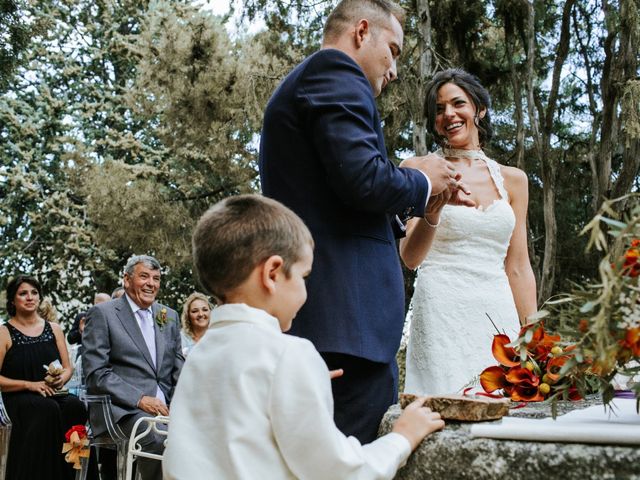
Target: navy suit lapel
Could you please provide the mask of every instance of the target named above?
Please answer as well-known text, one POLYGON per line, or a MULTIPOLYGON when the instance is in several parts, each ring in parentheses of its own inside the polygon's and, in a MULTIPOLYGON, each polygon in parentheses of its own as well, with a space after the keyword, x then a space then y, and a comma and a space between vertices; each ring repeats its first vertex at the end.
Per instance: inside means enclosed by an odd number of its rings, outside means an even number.
POLYGON ((138 323, 128 302, 124 295, 120 298, 120 302, 115 307, 117 316, 134 343, 140 351, 145 359, 154 370, 155 368, 151 356, 145 341, 138 323))

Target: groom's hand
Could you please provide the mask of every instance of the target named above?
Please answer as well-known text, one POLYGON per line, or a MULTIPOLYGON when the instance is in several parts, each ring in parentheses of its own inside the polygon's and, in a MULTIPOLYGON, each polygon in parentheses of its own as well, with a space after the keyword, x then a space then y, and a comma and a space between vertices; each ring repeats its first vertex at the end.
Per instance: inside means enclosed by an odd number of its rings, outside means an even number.
POLYGON ((456 173, 454 167, 445 159, 435 154, 431 154, 424 156, 407 158, 399 164, 400 168, 413 168, 419 170, 427 176, 431 183, 431 196, 435 196, 440 194, 446 189, 453 190, 459 188, 460 181, 456 179, 456 173))
POLYGON ((439 222, 440 214, 443 207, 450 202, 451 194, 452 196, 450 189, 446 189, 439 194, 431 196, 428 201, 427 206, 424 217, 429 224, 438 224, 439 222))

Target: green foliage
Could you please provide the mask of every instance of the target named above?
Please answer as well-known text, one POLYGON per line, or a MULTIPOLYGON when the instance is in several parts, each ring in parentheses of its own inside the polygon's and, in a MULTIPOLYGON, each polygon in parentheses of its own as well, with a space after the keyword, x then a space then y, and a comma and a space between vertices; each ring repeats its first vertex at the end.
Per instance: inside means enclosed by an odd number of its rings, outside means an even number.
POLYGON ((190 262, 190 231, 197 218, 210 204, 225 196, 251 190, 256 178, 255 133, 262 118, 258 115, 275 80, 264 81, 258 90, 247 61, 257 61, 256 75, 272 76, 284 69, 276 62, 272 65, 258 43, 241 41, 235 46, 217 18, 190 5, 172 2, 81 2, 33 2, 31 14, 49 27, 43 36, 34 40, 14 88, 0 99, 0 187, 3 201, 0 207, 0 233, 3 237, 0 285, 20 270, 38 274, 64 315, 90 301, 96 290, 109 291, 118 284, 124 263, 132 253, 153 253, 165 267, 161 300, 179 309, 182 299, 195 289, 190 262))
POLYGON ((34 24, 33 19, 25 15, 25 3, 21 0, 0 0, 0 92, 4 91, 9 85, 12 76, 16 67, 20 64, 22 53, 28 46, 32 35, 40 28, 34 24))
MULTIPOLYGON (((125 260, 133 253, 154 253, 165 267, 161 299, 175 307, 195 288, 190 261, 190 231, 197 218, 212 203, 228 195, 257 189, 257 147, 264 106, 277 84, 293 66, 320 46, 323 22, 337 0, 312 1, 248 0, 242 3, 242 22, 261 20, 266 28, 251 37, 242 31, 230 39, 222 20, 190 3, 165 0, 34 0, 0 0, 0 78, 7 90, 0 98, 0 232, 4 241, 0 246, 0 288, 18 270, 38 273, 64 315, 78 306, 69 301, 88 303, 95 290, 110 291, 118 283, 125 260)), ((637 0, 602 3, 576 0, 571 13, 570 55, 561 76, 557 108, 553 115, 549 156, 557 166, 557 205, 553 206, 558 222, 557 289, 594 275, 600 256, 596 251, 583 256, 586 239, 578 235, 591 216, 602 127, 602 88, 606 84, 607 46, 616 44, 621 25, 638 41, 637 0)), ((429 3, 432 28, 431 51, 436 69, 458 66, 476 74, 492 94, 495 136, 488 150, 502 164, 516 165, 518 148, 523 148, 524 166, 530 178, 529 222, 535 267, 544 253, 545 228, 542 166, 534 148, 532 124, 524 114, 523 144, 519 144, 514 118, 518 102, 526 110, 527 98, 516 82, 525 83, 529 51, 527 40, 528 12, 526 1, 505 0, 457 2, 433 0, 429 3)), ((421 77, 418 21, 415 1, 401 1, 408 13, 400 77, 378 98, 390 156, 404 157, 414 150, 413 122, 423 114, 420 90, 428 79, 421 77)), ((563 3, 551 0, 533 2, 535 16, 534 111, 542 120, 549 97, 549 77, 556 53, 563 3)), ((624 68, 637 72, 616 84, 621 93, 612 143, 611 179, 619 178, 629 165, 625 152, 638 137, 637 57, 624 68)), ((637 171, 633 188, 640 188, 637 171)))
MULTIPOLYGON (((575 339, 577 347, 573 365, 588 367, 588 372, 597 376, 597 383, 602 392, 605 403, 612 398, 614 388, 610 382, 617 373, 632 377, 640 372, 637 361, 640 357, 640 194, 631 194, 624 197, 604 202, 599 212, 585 227, 581 233, 588 235, 588 247, 603 252, 604 256, 599 264, 597 280, 575 287, 571 294, 550 304, 558 329, 565 337, 575 339), (617 203, 625 205, 621 215, 615 207, 617 203)), ((640 383, 633 384, 636 396, 640 398, 640 383)))

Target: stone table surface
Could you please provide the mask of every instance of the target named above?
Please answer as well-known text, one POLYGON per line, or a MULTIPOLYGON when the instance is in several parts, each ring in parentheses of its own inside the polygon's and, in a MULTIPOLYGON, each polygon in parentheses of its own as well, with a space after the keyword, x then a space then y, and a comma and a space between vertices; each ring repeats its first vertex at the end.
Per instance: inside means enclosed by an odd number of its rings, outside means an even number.
MULTIPOLYGON (((498 479, 519 480, 534 479, 539 480, 640 479, 640 447, 626 446, 562 443, 504 440, 471 437, 470 430, 473 423, 448 421, 443 431, 435 433, 423 441, 396 476, 397 480, 413 480, 498 479)), ((532 403, 523 408, 510 410, 510 417, 542 418, 551 417, 551 405, 543 403, 532 403)), ((596 397, 580 402, 558 402, 558 415, 601 403, 596 397)), ((386 412, 380 427, 380 435, 388 433, 401 411, 399 405, 394 405, 386 412)))

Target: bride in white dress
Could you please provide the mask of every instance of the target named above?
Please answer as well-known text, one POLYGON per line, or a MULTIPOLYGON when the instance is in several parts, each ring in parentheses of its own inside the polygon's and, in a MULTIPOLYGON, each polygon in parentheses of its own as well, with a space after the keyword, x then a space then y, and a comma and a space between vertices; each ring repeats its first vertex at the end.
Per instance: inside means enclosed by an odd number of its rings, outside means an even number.
POLYGON ((485 155, 481 147, 487 144, 492 135, 489 113, 490 97, 475 77, 457 68, 437 73, 427 88, 426 110, 429 129, 441 142, 442 148, 436 152, 451 162, 471 192, 470 196, 478 208, 448 205, 450 192, 446 191, 430 201, 426 217, 409 220, 406 237, 400 242, 400 256, 409 268, 419 267, 412 302, 411 324, 406 364, 405 392, 419 394, 442 394, 459 392, 476 378, 482 370, 496 363, 490 351, 496 328, 513 338, 528 316, 536 311, 536 285, 528 254, 526 236, 526 216, 528 200, 528 187, 526 174, 517 168, 500 165, 485 155))

